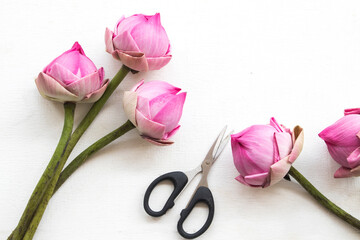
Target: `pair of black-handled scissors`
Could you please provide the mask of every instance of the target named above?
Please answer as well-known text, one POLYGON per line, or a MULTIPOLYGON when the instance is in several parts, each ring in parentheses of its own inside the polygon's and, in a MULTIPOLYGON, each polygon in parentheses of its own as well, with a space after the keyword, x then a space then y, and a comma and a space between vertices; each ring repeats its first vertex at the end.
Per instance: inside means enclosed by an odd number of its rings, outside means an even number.
POLYGON ((196 168, 187 172, 176 171, 165 174, 157 178, 151 183, 146 191, 144 198, 144 209, 150 216, 159 217, 165 214, 168 210, 174 206, 174 202, 177 197, 186 187, 197 174, 202 172, 203 173, 202 177, 191 198, 186 208, 181 211, 180 218, 177 225, 178 232, 183 238, 192 239, 197 237, 204 233, 209 227, 213 219, 215 207, 212 194, 208 187, 207 178, 209 171, 213 164, 222 152, 230 138, 231 133, 224 138, 224 136, 227 127, 225 126, 218 136, 201 164, 196 168), (202 202, 208 205, 209 213, 206 222, 197 232, 191 234, 184 231, 183 224, 186 219, 189 215, 196 204, 202 202), (169 180, 174 184, 174 189, 172 193, 162 209, 157 212, 152 210, 149 205, 150 194, 157 185, 164 180, 169 180))

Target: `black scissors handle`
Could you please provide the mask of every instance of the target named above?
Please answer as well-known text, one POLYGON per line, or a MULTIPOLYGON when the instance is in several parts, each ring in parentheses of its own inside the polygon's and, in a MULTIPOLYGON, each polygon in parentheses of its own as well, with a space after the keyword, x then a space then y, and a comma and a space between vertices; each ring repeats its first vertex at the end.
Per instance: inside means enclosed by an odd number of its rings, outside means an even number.
POLYGON ((180 219, 177 226, 178 231, 181 236, 187 239, 192 239, 197 237, 204 233, 209 227, 211 225, 214 215, 215 206, 212 194, 208 187, 202 186, 200 186, 195 193, 193 197, 186 208, 181 211, 180 215, 180 219), (208 217, 205 223, 197 232, 190 234, 186 232, 183 228, 183 224, 186 219, 190 214, 193 209, 197 203, 201 203, 200 202, 207 204, 209 208, 209 212, 208 217))
POLYGON ((183 172, 177 171, 173 172, 171 172, 160 176, 153 181, 149 186, 145 193, 144 200, 144 208, 147 213, 151 216, 155 217, 159 217, 165 214, 167 210, 168 210, 174 206, 174 201, 175 199, 180 193, 186 185, 188 181, 188 178, 183 172), (174 184, 174 189, 172 193, 162 209, 163 210, 161 210, 157 212, 152 210, 149 205, 149 199, 153 189, 161 182, 166 180, 169 180, 174 184))

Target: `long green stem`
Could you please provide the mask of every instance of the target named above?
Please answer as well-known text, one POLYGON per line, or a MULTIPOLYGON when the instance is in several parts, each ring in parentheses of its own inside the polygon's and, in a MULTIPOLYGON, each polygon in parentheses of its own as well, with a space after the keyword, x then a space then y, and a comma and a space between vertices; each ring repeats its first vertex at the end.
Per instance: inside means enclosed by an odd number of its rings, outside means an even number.
POLYGON ((107 145, 123 135, 135 127, 130 121, 127 121, 126 123, 95 142, 81 153, 73 160, 71 162, 61 173, 55 188, 54 193, 58 190, 67 179, 86 161, 90 156, 98 151, 107 145))
MULTIPOLYGON (((56 183, 65 164, 73 149, 83 134, 87 129, 100 111, 111 95, 115 90, 128 73, 129 73, 130 69, 124 65, 123 65, 118 72, 110 82, 106 90, 102 96, 98 101, 94 103, 92 107, 71 136, 71 137, 59 161, 59 165, 55 172, 54 177, 44 193, 44 197, 38 205, 39 207, 35 215, 31 221, 31 225, 22 226, 27 231, 26 235, 26 239, 32 239, 35 232, 43 214, 46 208, 47 204, 53 193, 56 183)), ((19 240, 23 238, 21 237, 19 240)))
POLYGON ((291 167, 289 173, 310 195, 324 207, 337 216, 349 224, 358 229, 360 229, 360 221, 356 218, 349 214, 345 211, 332 202, 316 189, 304 176, 293 167, 291 167))
POLYGON ((43 196, 45 191, 49 184, 51 179, 54 175, 59 166, 59 160, 63 154, 72 132, 74 115, 75 105, 74 103, 64 103, 64 109, 65 113, 63 130, 59 141, 54 153, 47 167, 42 175, 33 192, 22 215, 18 225, 8 239, 19 240, 23 237, 27 229, 27 227, 30 223, 37 208, 39 203, 43 196))

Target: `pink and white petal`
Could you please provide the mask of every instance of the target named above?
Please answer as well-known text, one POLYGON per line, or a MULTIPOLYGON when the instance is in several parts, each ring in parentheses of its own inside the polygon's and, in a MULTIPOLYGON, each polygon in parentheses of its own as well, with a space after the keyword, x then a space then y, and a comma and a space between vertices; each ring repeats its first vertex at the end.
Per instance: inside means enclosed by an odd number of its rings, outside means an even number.
POLYGON ((88 95, 89 94, 94 92, 101 88, 101 81, 98 70, 95 72, 84 77, 66 86, 66 89, 80 97, 81 99, 88 95))
POLYGON ((140 133, 145 136, 156 139, 163 139, 164 135, 165 135, 165 126, 161 124, 148 119, 140 112, 137 110, 135 110, 135 116, 137 127, 140 133))
POLYGON ((144 84, 144 80, 141 80, 140 82, 133 87, 130 91, 137 91, 139 87, 143 85, 144 84))
POLYGON ((260 174, 248 175, 244 177, 245 182, 252 186, 257 186, 262 187, 266 184, 267 180, 269 174, 267 173, 258 173, 260 174))
POLYGON ((291 164, 289 161, 289 156, 286 157, 275 163, 270 167, 270 185, 273 185, 278 182, 289 172, 291 165, 291 164))
POLYGON ((345 109, 344 111, 344 115, 356 114, 360 114, 360 108, 351 108, 349 109, 345 109))
POLYGON ((283 132, 283 129, 280 124, 279 125, 274 117, 273 116, 270 120, 270 125, 275 128, 278 132, 283 132))
POLYGON ((174 95, 178 93, 181 89, 163 81, 151 81, 145 84, 144 84, 137 88, 137 90, 138 94, 145 98, 152 99, 154 99, 159 96, 165 94, 170 94, 174 95))
POLYGON ((122 21, 125 20, 125 16, 124 15, 122 16, 121 17, 116 24, 114 31, 115 34, 118 34, 118 28, 122 21))
POLYGON ((169 63, 172 57, 172 55, 167 55, 162 57, 157 57, 151 58, 153 57, 147 57, 148 66, 149 70, 158 70, 160 69, 169 63))
POLYGON ((116 55, 124 65, 125 65, 133 70, 140 71, 144 71, 144 72, 149 70, 147 61, 144 54, 140 52, 123 52, 116 49, 114 53, 116 53, 116 55))
POLYGON ((101 88, 85 96, 85 98, 80 102, 83 103, 92 103, 98 101, 104 93, 105 92, 109 82, 108 79, 104 81, 105 83, 101 88))
POLYGON ((118 53, 119 52, 114 50, 111 54, 113 57, 114 58, 117 60, 120 60, 120 58, 118 53))
POLYGON ((124 32, 113 38, 113 40, 112 40, 114 48, 118 50, 128 52, 126 51, 137 52, 141 52, 133 38, 128 31, 124 32))
POLYGON ((174 142, 167 140, 162 140, 150 138, 146 136, 142 136, 142 138, 153 144, 157 145, 158 146, 168 146, 174 143, 174 142))
POLYGON ((350 168, 354 168, 360 165, 360 147, 356 148, 347 158, 347 160, 349 164, 350 168))
POLYGON ((183 108, 186 97, 186 92, 184 92, 177 95, 173 95, 175 96, 167 102, 165 106, 152 118, 153 120, 154 121, 162 124, 165 125, 165 132, 168 132, 174 129, 178 124, 182 115, 183 108))
POLYGON ((179 124, 178 126, 171 131, 165 134, 165 135, 164 139, 168 139, 172 137, 174 134, 175 136, 175 133, 179 130, 180 126, 179 124))
POLYGON ((334 178, 346 178, 351 177, 353 176, 351 172, 351 169, 343 167, 340 167, 334 174, 334 178))
POLYGON ((293 147, 292 136, 292 135, 286 132, 275 132, 275 134, 274 134, 277 145, 277 146, 279 153, 279 157, 281 157, 277 160, 279 160, 289 155, 293 147))
POLYGON ((243 184, 247 186, 250 186, 245 180, 243 176, 239 175, 239 176, 235 178, 236 180, 243 184))
POLYGON ((137 93, 132 91, 125 91, 124 94, 123 99, 123 103, 124 111, 129 120, 136 126, 137 126, 135 118, 135 113, 137 102, 137 93))
POLYGON ((138 95, 137 98, 137 102, 136 109, 142 113, 146 118, 151 119, 150 108, 149 101, 148 99, 138 95))
POLYGON ((114 34, 110 29, 106 28, 105 33, 105 39, 106 51, 111 54, 114 52, 113 38, 114 34))
POLYGON ((295 131, 297 132, 295 138, 295 142, 292 150, 289 156, 289 162, 292 163, 297 159, 301 152, 303 147, 304 141, 304 133, 303 129, 298 126, 297 125, 294 129, 294 133, 295 131), (301 133, 298 133, 299 132, 301 133))
POLYGON ((80 79, 79 77, 74 74, 68 69, 57 63, 55 63, 48 69, 48 73, 47 74, 56 80, 63 86, 67 85, 80 79))
POLYGON ((41 72, 42 73, 39 73, 38 77, 35 81, 36 84, 39 91, 42 96, 51 100, 57 101, 60 102, 77 102, 81 100, 80 98, 66 89, 58 82, 53 78, 52 77, 41 72))

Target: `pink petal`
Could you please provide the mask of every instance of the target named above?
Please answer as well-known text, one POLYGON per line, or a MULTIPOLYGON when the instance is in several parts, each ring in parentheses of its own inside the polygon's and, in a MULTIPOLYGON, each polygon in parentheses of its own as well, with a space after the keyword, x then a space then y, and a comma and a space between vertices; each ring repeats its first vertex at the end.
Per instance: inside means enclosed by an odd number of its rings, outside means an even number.
POLYGON ((73 94, 64 88, 61 84, 51 77, 41 72, 42 73, 39 73, 38 77, 35 81, 35 82, 40 93, 43 97, 48 98, 55 101, 62 102, 76 102, 81 100, 79 97, 73 94))
POLYGON ((343 117, 325 129, 320 133, 319 132, 319 137, 328 143, 335 145, 344 146, 360 146, 360 140, 355 136, 360 130, 360 115, 354 114, 350 114, 352 115, 347 115, 343 117))
POLYGON ((106 51, 111 54, 112 53, 114 52, 113 38, 113 34, 114 34, 110 29, 106 28, 105 33, 105 39, 106 51))
POLYGON ((237 134, 232 135, 231 141, 233 149, 234 163, 241 175, 251 175, 265 172, 269 172, 270 167, 274 162, 274 128, 269 125, 254 125, 250 127, 237 134))
POLYGON ((142 135, 156 139, 162 139, 165 133, 165 126, 161 124, 148 119, 140 112, 137 109, 135 113, 135 114, 137 126, 138 129, 141 134, 142 135))
POLYGON ((73 74, 72 72, 61 65, 57 63, 55 63, 49 70, 47 74, 52 77, 64 86, 76 81, 79 80, 79 77, 73 74))
POLYGON ((349 164, 350 168, 354 168, 358 166, 359 166, 360 162, 360 147, 356 148, 347 158, 347 160, 349 164))
POLYGON ((181 91, 181 89, 174 86, 166 82, 162 81, 152 81, 144 84, 138 87, 136 91, 141 96, 150 100, 164 94, 170 94, 174 95, 181 91))
POLYGON ((141 50, 138 47, 136 43, 128 31, 127 31, 119 34, 118 36, 114 37, 113 42, 114 48, 118 50, 124 51, 139 52, 140 54, 141 50))
POLYGON ((351 147, 346 147, 338 146, 327 143, 326 142, 328 150, 332 158, 341 165, 348 168, 352 168, 347 160, 348 156, 356 149, 356 147, 350 146, 351 147))
POLYGON ((291 163, 292 163, 297 159, 301 152, 303 147, 304 141, 304 133, 303 129, 299 127, 295 127, 294 131, 298 129, 299 130, 301 131, 299 135, 296 137, 295 142, 289 157, 288 161, 291 163))
MULTIPOLYGON (((173 130, 176 126, 177 127, 181 117, 185 100, 186 98, 186 92, 184 92, 177 95, 173 96, 173 98, 169 100, 166 104, 152 119, 154 121, 162 124, 165 125, 165 132, 169 132, 173 130)), ((150 108, 152 108, 151 102, 150 104, 150 108)))
POLYGON ((170 101, 177 95, 169 93, 164 93, 164 94, 157 96, 151 99, 149 103, 151 107, 151 112, 150 116, 156 116, 157 113, 170 101))
POLYGON ((160 20, 160 14, 158 13, 153 16, 148 17, 147 21, 141 23, 137 25, 132 29, 131 34, 141 52, 143 52, 146 57, 160 57, 166 55, 169 47, 169 40, 165 30, 162 26, 160 20))
MULTIPOLYGON (((250 186, 245 180, 243 176, 239 175, 239 176, 235 178, 236 180, 243 184, 247 186, 250 186)), ((252 187, 254 187, 253 185, 252 187)))
POLYGON ((146 21, 147 21, 147 19, 145 15, 141 14, 136 14, 126 18, 123 15, 120 19, 116 25, 115 30, 115 35, 118 35, 122 33, 123 32, 128 31, 132 29, 136 26, 146 21))
POLYGON ((129 120, 136 126, 137 126, 135 118, 135 114, 137 102, 137 93, 132 91, 125 91, 124 94, 123 99, 123 103, 124 111, 129 120))
POLYGON ((286 157, 275 163, 271 166, 270 175, 271 178, 270 185, 272 185, 278 182, 289 172, 291 165, 291 163, 287 160, 289 160, 289 156, 286 157))
POLYGON ((85 98, 80 102, 83 103, 90 103, 98 101, 101 97, 105 91, 108 85, 109 81, 107 80, 103 82, 106 83, 99 89, 85 96, 85 98))
POLYGON ((260 174, 249 175, 244 177, 245 182, 252 186, 265 186, 263 185, 267 182, 267 178, 269 177, 269 174, 267 173, 258 173, 260 174))
POLYGON ((352 177, 352 175, 350 171, 351 169, 343 167, 340 167, 334 174, 334 178, 345 178, 352 177))
POLYGON ((143 85, 144 84, 144 80, 141 80, 140 82, 133 87, 130 91, 137 91, 139 87, 143 85))
POLYGON ((171 55, 164 55, 166 56, 158 57, 147 57, 147 59, 149 70, 158 70, 162 68, 163 67, 168 64, 172 57, 171 55))
POLYGON ((171 138, 174 134, 175 136, 175 133, 179 130, 180 126, 179 124, 178 126, 171 131, 167 133, 166 132, 164 138, 165 140, 171 138))
POLYGON ((280 125, 280 123, 279 125, 273 116, 270 120, 270 125, 274 127, 278 132, 283 132, 283 129, 280 125))
POLYGON ((48 74, 50 71, 53 65, 56 63, 62 66, 70 71, 75 75, 76 75, 80 78, 85 76, 96 71, 97 69, 93 62, 86 56, 83 50, 80 45, 76 42, 71 49, 65 52, 50 63, 44 70, 44 72, 48 74))
POLYGON ((123 64, 132 69, 138 71, 147 71, 149 70, 147 61, 144 54, 139 52, 125 52, 118 50, 114 50, 116 51, 112 54, 116 59, 120 59, 123 64))
POLYGON ((137 98, 137 102, 136 109, 142 113, 146 118, 151 119, 150 108, 149 101, 148 99, 138 95, 137 98))
POLYGON ((344 115, 356 114, 360 114, 360 108, 351 108, 349 109, 345 109, 344 111, 344 115))
POLYGON ((82 78, 77 81, 70 84, 66 86, 66 89, 75 94, 81 98, 83 98, 87 95, 97 90, 101 87, 101 81, 99 72, 103 70, 99 70, 82 78))
POLYGON ((275 132, 275 137, 279 153, 279 157, 281 157, 277 160, 279 160, 289 155, 292 149, 293 145, 292 141, 292 137, 289 133, 285 132, 275 132))

